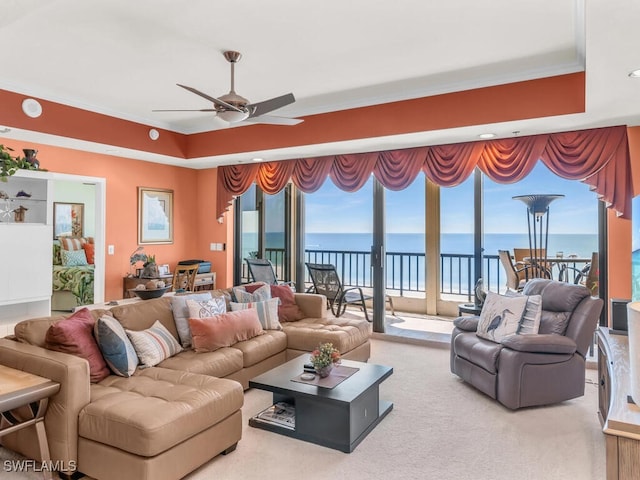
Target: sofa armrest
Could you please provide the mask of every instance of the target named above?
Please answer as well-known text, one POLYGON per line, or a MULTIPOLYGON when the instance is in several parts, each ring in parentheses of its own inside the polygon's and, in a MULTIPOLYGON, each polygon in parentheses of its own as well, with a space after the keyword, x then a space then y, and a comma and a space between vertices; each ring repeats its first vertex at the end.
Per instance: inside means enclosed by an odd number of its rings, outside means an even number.
MULTIPOLYGON (((2 338, 0 342, 0 364, 50 379, 60 384, 60 390, 50 398, 45 418, 45 425, 52 461, 60 460, 62 468, 73 468, 73 462, 77 465, 78 423, 79 412, 90 402, 90 385, 89 366, 86 360, 69 354, 47 350, 43 348, 2 338)), ((3 437, 3 444, 9 448, 20 452, 32 458, 40 458, 35 429, 28 428, 3 437)))
POLYGON ((306 293, 294 293, 296 303, 304 313, 306 318, 326 318, 327 314, 327 303, 325 295, 306 293))
POLYGON ((512 335, 505 338, 500 343, 507 348, 521 352, 559 354, 572 354, 576 352, 577 346, 574 340, 568 337, 554 334, 528 334, 524 335, 512 335))
POLYGON ((476 332, 478 326, 479 320, 479 316, 463 316, 455 319, 453 323, 459 329, 463 331, 476 332))

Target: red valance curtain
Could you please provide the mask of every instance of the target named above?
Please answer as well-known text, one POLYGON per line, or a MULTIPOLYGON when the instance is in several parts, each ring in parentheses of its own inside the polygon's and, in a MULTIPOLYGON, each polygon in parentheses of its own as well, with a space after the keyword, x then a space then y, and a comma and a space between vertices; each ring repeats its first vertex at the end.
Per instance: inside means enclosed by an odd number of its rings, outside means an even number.
POLYGON ((630 218, 632 191, 631 169, 626 126, 618 126, 569 132, 437 146, 430 146, 389 151, 330 156, 254 164, 223 166, 218 168, 217 203, 217 216, 221 217, 228 208, 234 196, 242 195, 254 181, 267 193, 274 194, 284 188, 289 179, 303 192, 312 193, 319 189, 328 177, 342 190, 352 192, 361 188, 372 173, 388 190, 401 190, 410 185, 422 170, 431 181, 441 186, 455 186, 465 181, 477 166, 492 180, 502 183, 514 183, 528 175, 539 159, 559 177, 586 182, 613 209, 624 218, 630 218))

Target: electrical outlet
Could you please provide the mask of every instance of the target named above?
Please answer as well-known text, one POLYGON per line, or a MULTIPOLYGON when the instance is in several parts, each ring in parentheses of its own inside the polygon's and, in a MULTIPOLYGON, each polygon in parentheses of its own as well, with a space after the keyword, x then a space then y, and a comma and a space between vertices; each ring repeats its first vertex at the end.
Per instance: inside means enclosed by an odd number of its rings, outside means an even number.
POLYGON ((115 251, 115 249, 114 245, 108 245, 108 255, 114 255, 115 251))
POLYGON ((214 243, 210 243, 210 251, 216 251, 216 244, 214 243))

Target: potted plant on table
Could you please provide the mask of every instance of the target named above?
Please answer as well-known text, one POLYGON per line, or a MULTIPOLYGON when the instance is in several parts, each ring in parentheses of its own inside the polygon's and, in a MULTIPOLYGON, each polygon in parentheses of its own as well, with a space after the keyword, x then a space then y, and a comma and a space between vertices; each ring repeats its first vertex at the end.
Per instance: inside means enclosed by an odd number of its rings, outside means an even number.
POLYGON ((144 278, 154 278, 159 276, 158 267, 156 263, 155 255, 147 255, 145 261, 143 265, 143 269, 141 277, 144 278))
POLYGON ((321 378, 327 377, 333 368, 333 364, 340 364, 340 352, 330 343, 319 344, 319 347, 312 351, 310 360, 316 371, 321 378))

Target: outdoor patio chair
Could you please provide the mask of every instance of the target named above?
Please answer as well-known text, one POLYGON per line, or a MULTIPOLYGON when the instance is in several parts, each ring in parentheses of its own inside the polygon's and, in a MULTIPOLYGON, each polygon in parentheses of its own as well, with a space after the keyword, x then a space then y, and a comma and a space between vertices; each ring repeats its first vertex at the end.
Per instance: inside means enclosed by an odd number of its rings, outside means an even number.
POLYGON ((514 264, 513 260, 509 251, 505 250, 498 250, 499 258, 506 274, 506 285, 510 290, 521 291, 528 280, 539 276, 534 274, 537 273, 535 266, 528 264, 520 264, 518 265, 514 264))
POLYGON ((313 292, 326 296, 328 307, 337 318, 345 312, 347 305, 357 305, 363 310, 366 320, 370 321, 365 301, 373 298, 369 295, 365 295, 360 287, 353 287, 345 289, 337 273, 335 265, 329 264, 320 264, 306 263, 307 268, 313 284, 313 292))
POLYGON ((267 259, 245 258, 247 264, 250 280, 257 282, 263 282, 270 285, 288 285, 293 288, 293 282, 286 282, 277 280, 275 269, 271 261, 267 259))
MULTIPOLYGON (((593 296, 598 296, 599 291, 598 286, 598 270, 599 256, 598 252, 592 252, 591 262, 586 264, 582 269, 580 269, 567 265, 563 265, 562 278, 570 282, 570 271, 573 271, 573 283, 586 286, 590 291, 593 296)), ((571 258, 566 258, 567 262, 571 262, 571 258)))

